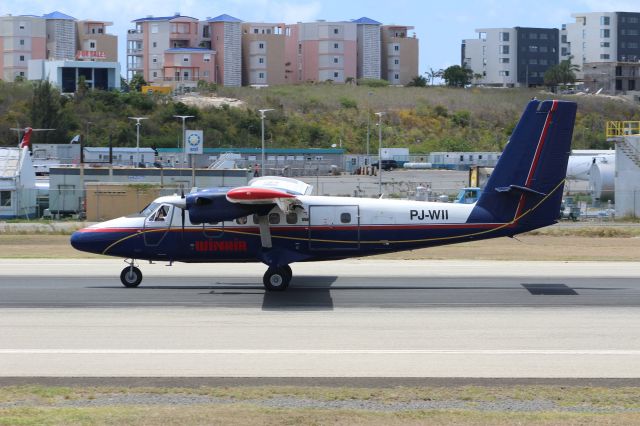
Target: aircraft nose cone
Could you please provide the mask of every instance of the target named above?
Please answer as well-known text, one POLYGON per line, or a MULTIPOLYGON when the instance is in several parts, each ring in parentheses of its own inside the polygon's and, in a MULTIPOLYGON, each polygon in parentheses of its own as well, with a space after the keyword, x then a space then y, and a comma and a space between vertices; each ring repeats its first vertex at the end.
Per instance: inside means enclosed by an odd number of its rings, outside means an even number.
POLYGON ((76 231, 71 235, 70 239, 70 243, 75 249, 80 251, 91 252, 89 238, 90 240, 89 234, 85 232, 81 231, 76 231))

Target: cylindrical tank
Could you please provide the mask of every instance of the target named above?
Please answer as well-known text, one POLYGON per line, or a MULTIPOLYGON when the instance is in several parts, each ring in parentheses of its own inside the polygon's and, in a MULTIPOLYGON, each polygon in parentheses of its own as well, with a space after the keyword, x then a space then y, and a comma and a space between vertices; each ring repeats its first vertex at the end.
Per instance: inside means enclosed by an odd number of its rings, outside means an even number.
POLYGON ((591 192, 592 198, 602 201, 614 201, 615 191, 615 166, 613 162, 592 163, 589 173, 589 188, 591 192))

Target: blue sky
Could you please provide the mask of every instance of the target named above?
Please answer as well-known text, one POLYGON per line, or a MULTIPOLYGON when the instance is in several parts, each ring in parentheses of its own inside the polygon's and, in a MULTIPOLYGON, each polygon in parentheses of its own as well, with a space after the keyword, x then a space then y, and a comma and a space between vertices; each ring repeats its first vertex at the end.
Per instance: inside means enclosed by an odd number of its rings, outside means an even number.
POLYGON ((396 0, 383 2, 358 0, 314 0, 302 2, 287 0, 231 0, 209 1, 184 0, 178 1, 154 0, 110 0, 95 2, 83 0, 50 0, 44 1, 24 0, 13 2, 2 0, 0 4, 0 15, 10 14, 33 14, 40 15, 58 10, 80 19, 102 19, 114 22, 111 32, 119 36, 120 59, 125 73, 125 59, 124 52, 127 29, 133 28, 132 20, 149 15, 168 16, 176 12, 202 19, 226 13, 246 21, 282 22, 291 23, 320 19, 333 20, 350 20, 365 16, 387 24, 411 25, 420 41, 420 70, 423 74, 431 68, 443 68, 460 62, 460 44, 462 39, 476 37, 475 28, 524 26, 539 27, 559 27, 564 23, 572 22, 571 13, 613 11, 640 11, 640 0, 542 0, 528 1, 482 0, 470 1, 464 0, 431 2, 424 0, 396 0))

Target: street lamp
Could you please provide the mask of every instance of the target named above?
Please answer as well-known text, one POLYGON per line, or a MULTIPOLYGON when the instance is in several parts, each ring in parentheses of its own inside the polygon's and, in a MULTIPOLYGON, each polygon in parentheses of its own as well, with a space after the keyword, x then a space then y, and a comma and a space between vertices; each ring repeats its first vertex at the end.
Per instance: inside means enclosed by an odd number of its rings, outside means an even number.
MULTIPOLYGON (((140 133, 141 120, 145 120, 149 118, 143 117, 128 117, 129 119, 136 120, 136 129, 137 133, 136 142, 136 148, 137 162, 140 163, 139 141, 140 133)), ((138 166, 137 164, 136 167, 138 166)))
POLYGON ((379 195, 381 198, 382 194, 382 154, 382 116, 385 115, 385 112, 378 112, 374 114, 378 116, 379 143, 378 162, 379 189, 379 195))
POLYGON ((273 109, 261 109, 259 111, 261 115, 261 140, 262 144, 261 153, 261 171, 260 175, 264 177, 265 155, 265 125, 264 127, 265 114, 266 112, 273 111, 273 109))
POLYGON ((370 101, 371 97, 373 94, 372 92, 368 92, 367 113, 367 136, 366 145, 367 165, 367 171, 370 166, 371 168, 370 149, 370 113, 371 115, 370 106, 370 101))
POLYGON ((187 153, 185 135, 186 132, 185 127, 185 123, 186 119, 190 118, 194 118, 196 116, 184 115, 174 115, 173 117, 182 119, 182 142, 184 155, 184 159, 183 166, 187 158, 187 153))

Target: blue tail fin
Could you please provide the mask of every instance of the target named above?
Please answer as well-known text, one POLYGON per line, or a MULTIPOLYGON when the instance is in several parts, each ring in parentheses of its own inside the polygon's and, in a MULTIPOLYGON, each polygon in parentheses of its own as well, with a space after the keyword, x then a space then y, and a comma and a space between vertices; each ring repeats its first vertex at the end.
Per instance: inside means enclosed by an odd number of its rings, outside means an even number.
POLYGON ((520 228, 517 232, 549 225, 557 221, 559 214, 577 106, 574 102, 532 100, 527 106, 500 158, 482 194, 470 216, 469 222, 478 223, 512 223, 520 228))

